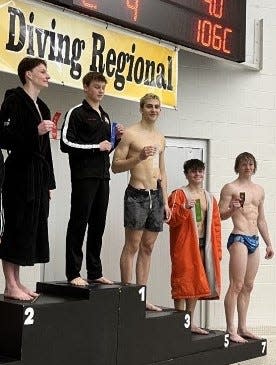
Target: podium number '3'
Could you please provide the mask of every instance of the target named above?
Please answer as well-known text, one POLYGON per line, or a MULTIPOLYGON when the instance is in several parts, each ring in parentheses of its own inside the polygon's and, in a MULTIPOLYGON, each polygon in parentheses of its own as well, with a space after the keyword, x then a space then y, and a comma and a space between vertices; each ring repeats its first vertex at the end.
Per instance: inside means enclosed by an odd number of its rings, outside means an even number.
POLYGON ((191 323, 191 319, 190 314, 185 314, 184 321, 184 326, 185 328, 189 328, 191 323))

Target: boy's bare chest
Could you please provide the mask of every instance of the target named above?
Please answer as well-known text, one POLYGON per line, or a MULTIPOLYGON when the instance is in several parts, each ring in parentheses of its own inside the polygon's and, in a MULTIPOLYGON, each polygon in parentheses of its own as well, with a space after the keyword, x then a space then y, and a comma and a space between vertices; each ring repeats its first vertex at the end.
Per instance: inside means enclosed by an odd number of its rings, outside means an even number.
POLYGON ((159 150, 161 149, 162 145, 162 141, 159 135, 151 135, 141 134, 137 134, 137 137, 132 141, 131 146, 132 150, 140 151, 146 146, 157 146, 159 150))
POLYGON ((234 199, 239 199, 242 205, 246 206, 252 205, 258 207, 258 206, 260 203, 261 199, 261 195, 258 189, 250 189, 242 187, 238 187, 240 188, 234 190, 232 195, 234 199))

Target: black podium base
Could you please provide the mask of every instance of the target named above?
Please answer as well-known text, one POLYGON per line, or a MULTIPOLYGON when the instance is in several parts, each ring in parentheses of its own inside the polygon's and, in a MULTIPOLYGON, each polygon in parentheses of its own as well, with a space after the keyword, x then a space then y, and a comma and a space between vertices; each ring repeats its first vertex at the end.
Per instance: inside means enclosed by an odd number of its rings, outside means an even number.
POLYGON ((190 323, 190 313, 164 308, 163 312, 151 312, 145 310, 146 297, 146 287, 137 285, 122 285, 118 283, 111 285, 105 285, 93 284, 86 287, 79 288, 64 282, 38 283, 36 287, 41 296, 33 303, 7 300, 0 296, 0 365, 119 365, 226 365, 266 355, 267 347, 266 340, 253 340, 243 344, 229 344, 229 336, 223 331, 212 331, 207 335, 199 335, 191 334, 190 323))
POLYGON ((14 359, 9 358, 4 356, 0 356, 0 364, 2 365, 6 364, 15 365, 19 365, 21 362, 14 359))
POLYGON ((223 348, 200 352, 185 356, 184 357, 171 359, 170 361, 164 361, 156 363, 149 365, 201 365, 205 364, 216 365, 228 365, 255 358, 265 355, 267 353, 262 353, 263 344, 262 344, 264 340, 252 340, 245 344, 230 344, 229 349, 223 349, 223 348))

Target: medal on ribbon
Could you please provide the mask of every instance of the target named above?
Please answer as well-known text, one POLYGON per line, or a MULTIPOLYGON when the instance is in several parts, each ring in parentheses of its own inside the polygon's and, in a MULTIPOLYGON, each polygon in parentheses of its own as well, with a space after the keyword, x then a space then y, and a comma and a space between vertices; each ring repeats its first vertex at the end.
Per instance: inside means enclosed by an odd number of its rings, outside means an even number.
POLYGON ((117 124, 116 122, 112 122, 111 125, 111 138, 110 143, 111 141, 112 148, 114 148, 116 140, 116 128, 117 124))
POLYGON ((202 213, 200 199, 196 199, 195 204, 195 208, 196 222, 201 222, 202 220, 202 213))

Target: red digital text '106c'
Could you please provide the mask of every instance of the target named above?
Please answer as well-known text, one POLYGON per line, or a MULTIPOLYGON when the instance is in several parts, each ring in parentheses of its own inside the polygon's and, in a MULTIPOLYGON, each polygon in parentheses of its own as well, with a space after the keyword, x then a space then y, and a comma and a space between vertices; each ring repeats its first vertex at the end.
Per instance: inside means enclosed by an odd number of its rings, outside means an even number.
MULTIPOLYGON (((216 50, 226 54, 231 54, 230 44, 231 44, 230 38, 233 31, 231 28, 225 27, 216 22, 213 22, 208 19, 198 19, 197 24, 196 41, 201 45, 207 48, 216 50)), ((218 20, 223 16, 224 6, 224 0, 202 0, 208 8, 208 13, 213 17, 218 20)))

